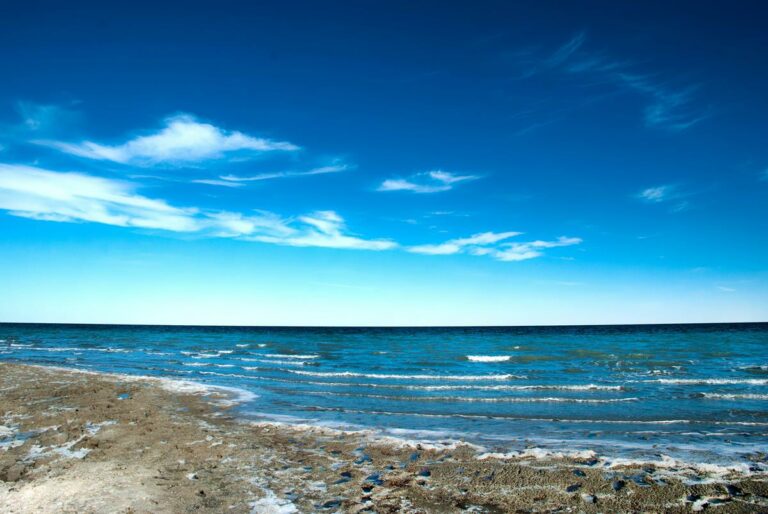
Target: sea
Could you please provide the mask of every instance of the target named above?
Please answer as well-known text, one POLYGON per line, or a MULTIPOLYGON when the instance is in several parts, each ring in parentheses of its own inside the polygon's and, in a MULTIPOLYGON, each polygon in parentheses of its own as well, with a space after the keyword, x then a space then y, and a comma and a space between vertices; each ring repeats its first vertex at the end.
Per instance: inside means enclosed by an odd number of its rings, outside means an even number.
POLYGON ((614 326, 441 328, 314 328, 0 324, 0 361, 189 381, 239 392, 240 403, 231 411, 245 420, 321 426, 344 430, 369 430, 378 435, 445 444, 462 440, 500 454, 565 454, 587 451, 616 462, 668 460, 756 470, 764 468, 768 441, 768 323, 614 326))

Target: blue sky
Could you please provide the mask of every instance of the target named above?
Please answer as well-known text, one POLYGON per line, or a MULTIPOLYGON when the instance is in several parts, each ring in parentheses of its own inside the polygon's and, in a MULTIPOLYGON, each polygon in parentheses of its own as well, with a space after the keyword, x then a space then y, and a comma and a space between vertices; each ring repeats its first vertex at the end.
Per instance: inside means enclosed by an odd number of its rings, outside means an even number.
POLYGON ((291 2, 162 4, 61 2, 4 2, 0 14, 0 208, 0 321, 281 325, 500 325, 745 321, 768 321, 768 60, 767 9, 758 2, 642 2, 538 2, 531 6, 502 2, 291 2))

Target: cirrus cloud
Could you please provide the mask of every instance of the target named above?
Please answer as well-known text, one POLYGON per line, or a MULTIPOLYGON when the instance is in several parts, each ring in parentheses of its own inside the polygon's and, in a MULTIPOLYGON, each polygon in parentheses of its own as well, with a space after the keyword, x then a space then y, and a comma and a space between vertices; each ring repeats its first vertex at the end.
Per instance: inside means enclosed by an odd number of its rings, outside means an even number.
POLYGON ((528 260, 542 256, 544 249, 580 244, 583 240, 573 237, 561 237, 553 241, 506 242, 506 240, 523 234, 521 232, 484 232, 465 238, 453 239, 440 244, 432 245, 420 245, 408 247, 408 252, 431 255, 449 255, 463 253, 479 256, 489 256, 497 260, 510 262, 528 260))
POLYGON ((397 178, 384 180, 376 190, 385 192, 392 191, 408 191, 416 193, 433 193, 451 190, 457 183, 475 180, 481 177, 474 175, 459 175, 452 173, 438 170, 414 174, 406 179, 397 178))
POLYGON ((208 123, 198 121, 193 115, 181 114, 165 119, 165 127, 154 133, 136 137, 118 145, 106 145, 86 140, 79 143, 73 143, 51 140, 37 140, 32 142, 37 144, 54 148, 68 154, 95 160, 104 160, 118 163, 142 166, 186 164, 222 158, 229 154, 260 153, 275 151, 297 151, 299 147, 291 143, 250 136, 238 131, 228 131, 208 123))
POLYGON ((131 182, 99 177, 78 172, 62 172, 14 164, 0 164, 0 209, 14 216, 44 221, 65 222, 89 222, 116 226, 149 229, 179 233, 193 233, 209 237, 226 237, 281 245, 368 250, 386 250, 398 246, 394 241, 379 239, 367 239, 349 234, 343 219, 333 211, 319 211, 295 218, 287 218, 265 211, 255 211, 251 214, 223 211, 212 211, 191 207, 175 207, 164 200, 145 197, 137 193, 137 185, 131 182))

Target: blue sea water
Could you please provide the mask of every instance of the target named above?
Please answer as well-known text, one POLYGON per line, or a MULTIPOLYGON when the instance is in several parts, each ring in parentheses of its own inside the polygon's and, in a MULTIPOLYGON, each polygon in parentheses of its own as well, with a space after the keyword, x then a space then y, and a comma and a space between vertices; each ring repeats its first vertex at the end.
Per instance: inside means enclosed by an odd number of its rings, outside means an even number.
POLYGON ((655 460, 664 455, 681 460, 731 465, 750 462, 756 453, 768 451, 768 324, 483 328, 272 328, 0 324, 0 360, 138 375, 150 375, 245 389, 255 396, 237 407, 237 414, 251 419, 314 424, 353 429, 368 428, 400 437, 441 441, 463 439, 497 451, 512 451, 533 448, 556 451, 593 450, 604 457, 655 460))

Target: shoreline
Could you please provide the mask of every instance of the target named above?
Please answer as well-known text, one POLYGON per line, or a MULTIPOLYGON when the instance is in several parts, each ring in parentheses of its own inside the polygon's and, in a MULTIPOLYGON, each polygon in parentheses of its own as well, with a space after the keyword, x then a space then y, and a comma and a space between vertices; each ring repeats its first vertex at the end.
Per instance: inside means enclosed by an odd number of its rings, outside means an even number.
POLYGON ((203 512, 462 512, 504 512, 526 509, 546 512, 565 507, 591 512, 689 512, 711 506, 722 512, 752 512, 768 509, 768 473, 738 473, 720 468, 694 469, 678 461, 604 463, 595 453, 540 454, 534 449, 506 454, 488 452, 478 446, 455 441, 450 444, 428 443, 375 434, 371 430, 349 431, 319 426, 241 420, 229 413, 241 390, 176 379, 113 374, 66 368, 0 363, 0 510, 20 513, 42 508, 78 512, 176 512, 194 509, 203 512))

